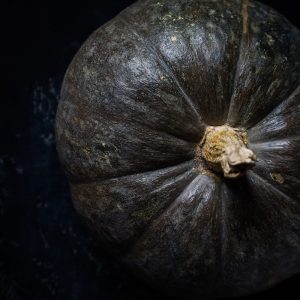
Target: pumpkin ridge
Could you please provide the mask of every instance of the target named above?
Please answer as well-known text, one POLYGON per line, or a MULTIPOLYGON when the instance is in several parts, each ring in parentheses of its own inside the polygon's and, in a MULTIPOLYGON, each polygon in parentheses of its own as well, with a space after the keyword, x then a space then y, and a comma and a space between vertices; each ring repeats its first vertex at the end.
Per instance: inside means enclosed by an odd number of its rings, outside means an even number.
POLYGON ((218 250, 220 254, 219 256, 221 272, 221 279, 224 284, 224 282, 226 277, 225 270, 226 263, 224 258, 226 254, 226 245, 227 237, 226 239, 227 233, 227 225, 226 221, 228 217, 226 213, 226 204, 224 200, 224 199, 227 200, 228 194, 226 193, 227 189, 227 187, 223 184, 221 184, 221 185, 218 192, 219 198, 219 209, 220 213, 219 220, 220 218, 219 225, 220 223, 219 234, 219 248, 218 250), (222 196, 225 195, 225 197, 222 196))
POLYGON ((277 110, 287 102, 292 101, 293 97, 297 95, 299 93, 300 95, 300 82, 299 84, 292 92, 288 97, 284 99, 268 113, 264 116, 256 123, 248 128, 247 129, 253 128, 258 126, 274 113, 277 110))
POLYGON ((276 139, 274 136, 273 139, 264 140, 260 140, 256 142, 252 142, 251 145, 254 147, 252 148, 257 148, 261 150, 274 149, 274 147, 267 147, 266 148, 267 144, 272 143, 287 142, 291 140, 291 139, 295 140, 294 139, 298 140, 296 139, 300 139, 299 135, 292 135, 285 138, 276 139))
POLYGON ((299 62, 298 57, 300 37, 298 29, 293 26, 290 22, 283 21, 283 32, 276 29, 279 22, 279 15, 273 14, 271 10, 267 10, 262 14, 256 15, 255 8, 259 9, 266 9, 265 6, 255 2, 250 2, 248 15, 245 15, 249 23, 249 30, 252 29, 248 35, 252 38, 248 40, 249 47, 243 47, 243 40, 241 44, 243 56, 245 54, 245 59, 239 66, 240 76, 235 88, 233 96, 234 100, 227 121, 231 126, 242 126, 246 129, 252 128, 271 111, 287 98, 293 91, 299 83, 296 79, 299 75, 299 62), (270 55, 262 55, 261 59, 255 56, 255 40, 261 37, 262 31, 256 31, 255 26, 260 27, 266 31, 265 35, 269 34, 262 17, 265 19, 270 19, 270 33, 274 40, 274 48, 264 41, 264 45, 270 49, 270 55), (251 76, 250 74, 256 75, 258 78, 248 85, 247 81, 251 76), (265 84, 259 85, 257 80, 263 80, 265 84), (288 74, 292 74, 290 81, 284 81, 288 78, 288 74), (268 70, 266 63, 267 61, 272 67, 268 70), (285 43, 287 45, 284 51, 282 48, 285 43), (296 61, 292 64, 292 57, 296 61), (255 63, 255 57, 259 60, 255 63), (278 48, 278 53, 274 50, 278 48), (258 64, 262 62, 262 67, 258 64), (283 54, 287 51, 288 55, 283 54), (255 67, 257 62, 258 68, 255 67), (251 63, 253 68, 251 71, 251 63), (250 56, 248 57, 248 51, 250 56))
MULTIPOLYGON (((198 139, 193 141, 191 140, 189 140, 182 135, 183 136, 179 136, 174 133, 171 133, 164 130, 159 129, 154 127, 149 124, 143 123, 142 122, 135 119, 132 119, 127 122, 130 124, 137 125, 146 129, 148 129, 154 132, 158 132, 161 130, 162 133, 170 137, 172 137, 178 140, 184 141, 185 142, 189 144, 194 144, 191 147, 198 143, 198 139)), ((122 116, 123 115, 113 114, 110 110, 104 113, 108 116, 110 116, 117 121, 121 123, 122 122, 124 122, 124 117, 122 116)))
POLYGON ((294 202, 292 198, 291 197, 287 195, 276 187, 269 182, 264 178, 256 173, 252 170, 250 170, 249 173, 251 175, 257 179, 262 182, 273 190, 277 193, 284 197, 286 199, 290 201, 290 202, 294 202))
MULTIPOLYGON (((176 76, 173 71, 168 65, 161 53, 157 50, 155 46, 149 46, 149 44, 145 43, 143 43, 146 49, 155 56, 157 57, 161 67, 163 68, 172 79, 174 81, 175 85, 180 93, 187 103, 192 109, 199 120, 206 125, 203 120, 203 119, 197 110, 192 100, 187 94, 184 90, 176 76)), ((126 25, 127 25, 132 34, 137 38, 140 43, 143 37, 142 37, 140 33, 133 29, 131 25, 124 17, 120 16, 119 16, 121 21, 126 25)))
MULTIPOLYGON (((295 219, 299 211, 299 204, 295 202, 289 203, 289 197, 283 193, 278 193, 278 190, 266 182, 256 174, 251 174, 248 178, 244 178, 244 182, 233 186, 227 186, 226 182, 222 184, 224 192, 222 196, 224 205, 227 210, 224 215, 225 235, 225 239, 223 242, 224 256, 222 256, 225 260, 220 271, 224 273, 223 282, 225 294, 227 287, 231 288, 231 279, 228 273, 232 270, 235 259, 235 250, 240 263, 240 267, 244 269, 243 265, 249 263, 239 254, 239 249, 243 249, 241 253, 249 253, 251 258, 255 260, 255 256, 252 256, 252 249, 259 249, 259 241, 265 243, 266 250, 273 244, 273 236, 270 234, 271 230, 284 245, 295 244, 287 239, 276 230, 283 230, 287 227, 293 228, 295 221, 299 222, 299 218, 295 219), (247 196, 247 193, 252 191, 256 192, 245 201, 239 197, 243 196, 247 196), (253 229, 261 234, 254 236, 251 233, 253 229), (235 203, 236 199, 244 201, 242 205, 235 203), (252 214, 245 212, 246 207, 252 210, 252 214), (249 202, 253 197, 254 205, 249 202), (247 185, 249 187, 249 191, 244 190, 247 185), (231 247, 236 248, 233 253, 231 247), (283 227, 277 228, 278 224, 283 227), (236 198, 234 191, 237 191, 236 198), (236 224, 235 217, 238 221, 236 224), (245 215, 248 218, 244 219, 245 215), (241 227, 241 232, 238 231, 241 227), (254 240, 259 237, 259 240, 254 240)), ((293 229, 296 239, 299 240, 299 232, 293 229)), ((239 271, 233 276, 239 279, 239 271)), ((263 261, 263 255, 259 259, 263 261)), ((233 295, 225 295, 230 297, 233 295)), ((290 277, 290 275, 284 277, 290 277)))
MULTIPOLYGON (((173 206, 176 201, 189 186, 191 183, 192 182, 202 174, 195 174, 195 178, 191 178, 191 180, 181 192, 179 192, 178 196, 172 201, 161 211, 159 215, 154 216, 151 219, 141 232, 132 240, 130 248, 129 246, 125 255, 126 256, 127 256, 139 241, 142 240, 145 235, 147 235, 148 230, 151 228, 154 223, 159 222, 159 221, 169 209, 173 206)), ((187 171, 182 174, 185 174, 192 170, 187 170, 187 171)))
MULTIPOLYGON (((172 133, 160 129, 165 129, 163 128, 156 128, 152 125, 147 123, 143 123, 142 121, 136 119, 130 118, 132 119, 124 119, 123 115, 117 113, 111 109, 107 109, 109 110, 105 110, 105 116, 109 117, 112 119, 121 123, 126 121, 127 122, 134 125, 136 124, 146 129, 149 129, 154 132, 157 131, 157 132, 161 131, 165 134, 169 136, 171 136, 179 140, 189 143, 194 144, 198 143, 199 139, 200 138, 194 139, 195 140, 185 138, 183 134, 182 135, 182 136, 177 135, 174 133, 176 132, 172 133)), ((96 120, 98 116, 101 116, 100 111, 99 114, 95 113, 95 118, 96 120)), ((193 123, 193 130, 196 130, 196 125, 195 127, 193 123)), ((128 99, 132 99, 135 100, 129 96, 128 95, 128 99)), ((207 126, 203 122, 203 127, 207 126)), ((201 129, 197 130, 200 131, 200 130, 201 129)))
MULTIPOLYGON (((119 167, 121 175, 129 175, 130 173, 151 171, 158 167, 164 168, 176 165, 183 162, 192 160, 194 157, 194 153, 195 143, 189 142, 177 137, 176 137, 165 131, 155 129, 147 130, 147 132, 153 137, 160 135, 156 140, 160 143, 159 151, 151 143, 140 134, 138 136, 139 144, 135 148, 137 149, 142 147, 152 153, 162 153, 162 148, 169 149, 164 152, 165 157, 161 160, 161 164, 153 166, 153 158, 149 163, 149 159, 146 163, 141 162, 138 164, 133 160, 131 160, 131 168, 124 168, 123 165, 119 167)), ((73 121, 66 123, 66 120, 63 121, 62 116, 57 116, 57 127, 65 125, 68 132, 70 127, 72 133, 70 136, 66 136, 62 131, 57 131, 57 140, 59 143, 63 140, 65 145, 74 147, 72 151, 80 154, 85 151, 85 146, 91 154, 90 154, 95 163, 94 163, 88 167, 94 172, 87 173, 83 176, 81 172, 79 173, 74 167, 75 164, 81 165, 81 160, 73 161, 71 165, 68 166, 68 170, 67 172, 72 182, 80 182, 84 179, 87 183, 90 179, 99 178, 111 177, 116 175, 113 168, 105 168, 105 173, 97 171, 97 166, 105 160, 100 157, 103 154, 101 148, 97 149, 97 143, 93 140, 81 140, 79 145, 75 144, 73 146, 72 142, 77 133, 73 121)), ((127 132, 132 133, 137 133, 139 128, 150 128, 145 125, 142 127, 132 126, 130 122, 130 126, 127 132)), ((120 123, 118 119, 110 124, 124 124, 124 122, 120 123)), ((123 145, 129 143, 123 136, 123 145)), ((96 114, 94 111, 90 118, 91 119, 96 114)), ((62 150, 58 148, 59 155, 62 150)), ((62 161, 66 158, 61 157, 62 161)))
POLYGON ((260 158, 253 171, 257 174, 276 187, 295 201, 300 201, 300 194, 296 191, 300 183, 299 172, 299 154, 294 154, 299 147, 295 147, 295 143, 299 144, 299 140, 295 142, 293 142, 287 150, 284 149, 285 145, 282 145, 282 147, 272 148, 267 149, 253 148, 257 153, 259 158, 260 158), (282 159, 286 152, 287 157, 283 161, 282 159), (279 164, 278 160, 282 160, 279 164))
POLYGON ((136 173, 136 171, 134 171, 131 173, 126 174, 119 176, 112 176, 102 177, 102 178, 98 176, 91 178, 75 180, 69 180, 71 184, 83 184, 99 182, 104 182, 108 180, 120 179, 122 178, 134 176, 141 174, 145 174, 153 172, 161 171, 170 168, 174 168, 185 165, 186 164, 187 165, 191 164, 191 169, 195 168, 194 167, 194 159, 190 159, 177 164, 166 166, 162 168, 158 169, 145 170, 145 171, 140 172, 136 173))
MULTIPOLYGON (((194 145, 190 147, 194 147, 198 142, 198 140, 196 141, 195 139, 194 141, 190 140, 187 139, 182 136, 178 136, 174 134, 176 133, 170 133, 166 131, 161 131, 168 136, 175 138, 175 139, 183 141, 189 144, 190 144, 194 145)), ((142 123, 138 121, 134 120, 132 123, 148 129, 150 130, 159 132, 159 130, 150 126, 150 125, 142 123)), ((121 117, 120 119, 122 119, 121 117)))
MULTIPOLYGON (((149 212, 149 219, 140 219, 132 228, 132 216, 129 215, 125 220, 122 216, 122 212, 126 212, 130 214, 130 208, 124 203, 120 202, 120 217, 122 221, 118 226, 126 232, 133 231, 124 239, 122 233, 119 237, 119 230, 115 225, 109 226, 102 225, 100 228, 101 231, 106 232, 106 237, 110 237, 110 243, 122 248, 126 252, 138 237, 158 215, 162 211, 171 204, 180 192, 173 187, 182 181, 182 188, 185 189, 185 186, 198 175, 193 169, 192 163, 185 163, 179 166, 142 174, 135 174, 129 177, 108 179, 101 182, 94 182, 71 184, 71 188, 75 207, 83 212, 83 216, 90 220, 90 224, 97 223, 97 219, 93 219, 98 209, 109 217, 111 209, 114 206, 112 202, 105 200, 102 203, 101 197, 110 198, 113 193, 118 193, 117 185, 120 185, 125 189, 131 188, 130 183, 134 181, 140 186, 144 185, 149 188, 149 181, 144 178, 150 178, 150 184, 154 187, 149 191, 149 195, 146 200, 139 191, 135 189, 135 195, 138 195, 135 203, 144 203, 141 205, 137 204, 140 210, 143 205, 144 209, 149 212), (164 190, 172 190, 176 192, 176 196, 162 199, 165 201, 159 201, 162 205, 160 207, 153 206, 152 196, 158 200, 161 192, 164 193, 164 190), (147 210, 151 205, 155 212, 147 210)), ((118 214, 114 213, 114 218, 118 218, 118 214)), ((118 201, 121 199, 117 197, 118 201)))
POLYGON ((241 65, 242 59, 242 49, 246 41, 246 38, 248 35, 249 16, 248 14, 249 0, 242 0, 242 6, 241 11, 242 21, 241 25, 242 29, 241 28, 240 42, 238 50, 238 58, 236 63, 235 68, 232 85, 231 94, 230 104, 229 105, 227 119, 226 124, 230 124, 229 120, 231 116, 233 105, 234 104, 236 105, 233 100, 234 96, 234 91, 237 84, 238 72, 239 66, 241 65))
POLYGON ((186 93, 180 83, 178 79, 163 57, 163 55, 156 50, 154 51, 162 64, 163 68, 170 74, 172 79, 173 79, 175 84, 182 95, 186 101, 197 115, 200 120, 206 125, 203 119, 200 115, 195 106, 192 100, 186 93))
MULTIPOLYGON (((176 202, 181 195, 187 190, 188 190, 190 186, 194 181, 199 179, 199 178, 205 176, 207 177, 209 176, 197 173, 195 173, 196 176, 188 183, 187 184, 174 200, 170 202, 170 204, 165 207, 158 216, 155 216, 141 232, 134 240, 131 245, 128 249, 125 255, 125 261, 127 256, 128 257, 137 244, 144 239, 148 232, 155 223, 159 223, 160 221, 163 217, 176 203, 176 202)), ((211 177, 209 177, 209 178, 213 178, 211 177)))

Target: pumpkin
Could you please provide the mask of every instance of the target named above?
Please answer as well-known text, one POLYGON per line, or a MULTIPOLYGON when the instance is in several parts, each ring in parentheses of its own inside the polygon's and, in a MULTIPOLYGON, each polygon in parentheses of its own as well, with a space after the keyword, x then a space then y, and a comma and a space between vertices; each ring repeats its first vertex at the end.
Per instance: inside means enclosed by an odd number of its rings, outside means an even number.
POLYGON ((129 270, 154 288, 176 298, 193 299, 238 296, 263 290, 299 272, 300 266, 300 32, 277 12, 257 2, 243 0, 147 0, 137 2, 94 32, 83 45, 71 63, 64 78, 56 120, 56 135, 59 158, 69 179, 72 198, 76 209, 104 246, 120 260, 129 270))

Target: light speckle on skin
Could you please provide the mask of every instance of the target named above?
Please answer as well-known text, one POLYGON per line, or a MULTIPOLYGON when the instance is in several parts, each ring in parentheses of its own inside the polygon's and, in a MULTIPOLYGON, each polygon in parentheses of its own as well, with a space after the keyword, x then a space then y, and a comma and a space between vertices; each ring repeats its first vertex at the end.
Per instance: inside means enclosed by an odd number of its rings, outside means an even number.
POLYGON ((265 35, 266 35, 269 46, 270 46, 274 45, 275 41, 273 37, 270 35, 266 33, 265 35))
POLYGON ((109 155, 105 154, 104 156, 105 160, 108 165, 112 166, 111 163, 109 155))
POLYGON ((270 85, 267 91, 267 93, 271 98, 273 95, 279 87, 281 85, 282 81, 278 79, 275 79, 270 85))
POLYGON ((175 36, 173 36, 170 38, 172 42, 176 42, 177 41, 177 37, 175 36))
POLYGON ((251 23, 251 30, 255 33, 259 33, 260 31, 259 25, 258 27, 255 23, 251 23))
POLYGON ((215 29, 216 28, 215 24, 214 24, 210 22, 207 23, 207 28, 211 29, 215 29))
POLYGON ((278 183, 281 184, 283 184, 285 181, 284 177, 279 173, 272 173, 270 174, 272 179, 278 183))
POLYGON ((119 210, 122 211, 123 211, 123 208, 122 207, 119 203, 116 205, 119 210))
POLYGON ((82 120, 80 120, 79 125, 81 128, 85 128, 85 122, 82 120))
POLYGON ((173 18, 174 17, 170 14, 167 14, 161 18, 164 22, 165 21, 173 18))

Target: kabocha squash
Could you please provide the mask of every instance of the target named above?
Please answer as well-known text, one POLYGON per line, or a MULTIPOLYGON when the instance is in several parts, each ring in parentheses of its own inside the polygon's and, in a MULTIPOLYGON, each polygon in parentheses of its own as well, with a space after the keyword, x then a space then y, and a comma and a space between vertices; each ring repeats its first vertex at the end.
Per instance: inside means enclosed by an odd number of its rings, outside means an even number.
POLYGON ((69 67, 64 79, 56 121, 56 134, 59 157, 69 179, 72 197, 77 210, 104 245, 131 270, 151 286, 169 295, 186 299, 212 298, 248 294, 264 289, 300 271, 300 32, 283 17, 271 9, 257 2, 236 0, 147 0, 135 3, 92 34, 79 51, 69 67))

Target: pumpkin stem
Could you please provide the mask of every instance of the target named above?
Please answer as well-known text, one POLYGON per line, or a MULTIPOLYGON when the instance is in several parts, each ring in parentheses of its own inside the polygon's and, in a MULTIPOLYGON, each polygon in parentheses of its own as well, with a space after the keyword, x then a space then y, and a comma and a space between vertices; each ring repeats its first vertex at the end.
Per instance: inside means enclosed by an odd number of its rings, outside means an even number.
POLYGON ((249 168, 254 166, 256 159, 256 155, 247 147, 248 143, 247 132, 242 129, 238 129, 226 125, 222 126, 210 127, 207 128, 203 139, 199 145, 199 149, 197 149, 198 157, 201 160, 203 168, 203 161, 210 170, 223 173, 224 177, 229 178, 237 178, 243 176, 249 168))

